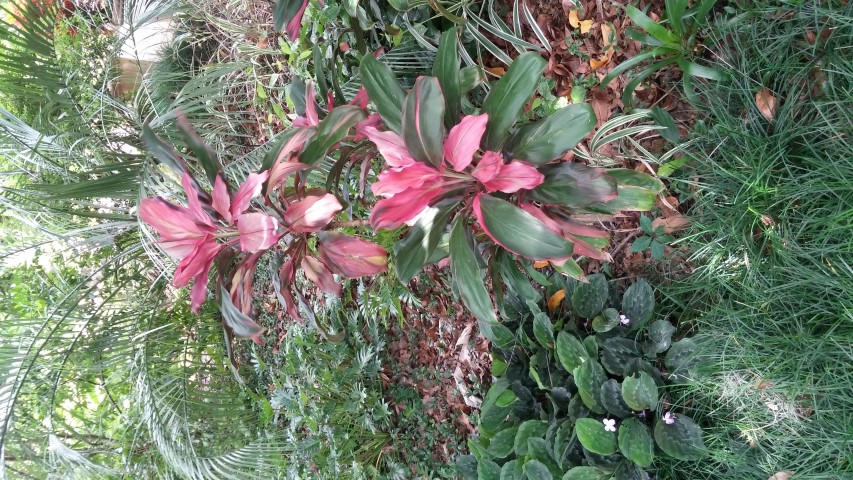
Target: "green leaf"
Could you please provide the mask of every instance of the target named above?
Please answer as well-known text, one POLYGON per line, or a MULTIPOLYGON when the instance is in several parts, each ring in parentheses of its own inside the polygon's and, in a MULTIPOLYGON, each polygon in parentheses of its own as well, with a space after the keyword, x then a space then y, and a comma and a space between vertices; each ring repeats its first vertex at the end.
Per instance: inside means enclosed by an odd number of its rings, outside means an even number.
POLYGON ((542 463, 551 474, 556 475, 560 474, 560 469, 554 458, 552 446, 550 440, 546 440, 545 438, 531 437, 528 441, 528 458, 542 463))
POLYGON ((622 374, 623 378, 630 377, 636 375, 640 372, 644 372, 652 378, 654 379, 655 383, 658 387, 662 387, 664 384, 660 371, 650 363, 642 358, 637 357, 629 360, 622 374))
POLYGON ((478 460, 472 455, 465 455, 457 458, 456 463, 456 469, 459 474, 465 480, 477 480, 478 478, 477 472, 478 460))
POLYGON ((644 279, 639 279, 626 290, 623 296, 622 305, 622 312, 629 320, 628 327, 632 330, 638 329, 646 324, 651 318, 654 312, 655 304, 654 292, 650 284, 644 279))
POLYGON ((459 203, 459 200, 452 199, 440 202, 422 213, 416 223, 409 231, 406 237, 394 245, 396 273, 399 280, 405 285, 426 265, 440 242, 451 215, 459 203))
POLYGON ((662 130, 658 130, 658 133, 665 139, 674 144, 678 144, 681 140, 677 127, 673 118, 667 111, 658 106, 654 106, 651 110, 651 117, 659 126, 666 127, 662 130))
POLYGON ((306 0, 277 0, 275 4, 273 15, 275 30, 278 31, 282 31, 285 25, 291 21, 299 12, 306 0))
POLYGON ((657 23, 641 11, 632 5, 626 6, 626 13, 637 25, 645 30, 650 34, 665 44, 677 48, 680 44, 679 39, 671 32, 657 23))
POLYGON ((648 249, 652 241, 652 238, 647 236, 641 236, 635 240, 632 244, 630 248, 630 253, 639 253, 643 252, 648 249))
POLYGON ((589 205, 591 210, 613 213, 621 211, 648 211, 654 208, 657 196, 665 187, 660 180, 641 172, 624 169, 609 169, 606 173, 616 180, 618 196, 614 199, 602 204, 589 205))
POLYGON ((518 119, 523 109, 534 93, 537 85, 546 66, 546 62, 538 53, 528 52, 518 56, 504 75, 493 87, 483 103, 482 112, 490 115, 483 141, 483 148, 487 150, 498 151, 508 136, 510 129, 518 119))
POLYGON ((561 366, 568 372, 572 372, 578 367, 584 363, 590 361, 588 354, 582 342, 575 336, 565 331, 561 331, 557 333, 556 350, 556 354, 561 366))
POLYGON ((496 458, 504 458, 513 452, 514 441, 518 428, 517 426, 512 428, 506 429, 499 432, 490 440, 488 452, 496 458))
POLYGON ((371 101, 382 119, 389 128, 397 133, 402 135, 402 108, 406 95, 391 69, 369 54, 364 56, 359 67, 359 72, 364 86, 371 101))
POLYGON ((583 447, 591 452, 603 455, 609 455, 615 453, 617 449, 617 439, 615 433, 606 431, 602 421, 590 418, 583 418, 576 421, 575 431, 577 436, 583 447))
POLYGON ((653 235, 652 218, 645 215, 640 215, 639 220, 639 224, 643 232, 649 235, 653 235))
POLYGON ((544 224, 539 220, 520 208, 504 200, 485 194, 479 194, 474 200, 474 211, 480 224, 489 236, 497 243, 512 252, 533 260, 561 260, 572 256, 573 244, 564 238, 555 234, 544 224))
POLYGON ((529 192, 530 198, 548 204, 563 205, 572 208, 581 208, 615 199, 617 195, 617 184, 616 179, 609 175, 604 169, 590 167, 582 164, 571 162, 562 162, 539 169, 545 178, 542 184, 529 192))
POLYGON ((421 162, 429 164, 437 168, 441 166, 443 151, 444 132, 443 121, 445 106, 444 99, 437 77, 419 77, 407 96, 402 109, 402 133, 406 146, 414 159, 421 162))
POLYGON ((635 411, 641 411, 647 409, 656 410, 658 399, 658 389, 653 378, 646 373, 641 371, 638 377, 633 376, 627 377, 623 380, 622 389, 622 395, 625 402, 629 407, 635 411))
POLYGON ((648 480, 651 478, 644 469, 638 465, 632 462, 622 462, 617 468, 612 477, 613 480, 648 480))
POLYGON ((707 449, 702 438, 702 430, 690 417, 680 414, 676 414, 674 423, 670 425, 661 420, 656 421, 654 433, 656 443, 665 453, 679 460, 691 461, 700 460, 707 455, 707 449))
POLYGON ((573 370, 573 374, 578 391, 578 393, 586 406, 592 411, 596 413, 602 414, 606 412, 599 398, 601 387, 607 379, 605 372, 599 363, 593 360, 585 362, 573 370))
POLYGON ((619 449, 626 458, 643 467, 648 467, 654 461, 654 442, 647 427, 634 418, 628 418, 620 424, 618 432, 618 441, 619 449))
POLYGON ((643 345, 644 354, 648 357, 654 358, 658 354, 664 352, 670 348, 672 336, 676 329, 669 321, 663 320, 657 320, 650 325, 648 329, 648 341, 643 345))
POLYGON ((491 325, 498 323, 488 291, 485 286, 481 272, 479 260, 463 216, 458 216, 454 223, 450 238, 450 254, 452 278, 455 285, 463 302, 477 319, 482 334, 491 340, 493 336, 491 332, 491 325))
POLYGON ((501 471, 501 480, 515 480, 523 476, 522 466, 517 458, 507 462, 502 466, 501 471))
POLYGON ((231 329, 235 336, 243 338, 254 338, 259 336, 264 332, 264 328, 259 325, 237 308, 231 300, 230 294, 224 286, 220 286, 219 304, 224 323, 231 329))
POLYGON ((540 420, 528 420, 521 424, 518 428, 514 442, 514 451, 517 456, 523 456, 528 454, 528 440, 531 438, 539 438, 544 436, 548 428, 548 423, 540 420))
POLYGON ((653 240, 650 245, 650 251, 652 258, 658 261, 662 261, 664 257, 665 253, 665 248, 663 244, 656 240, 653 240))
POLYGON ((495 406, 500 407, 505 407, 510 405, 516 401, 517 397, 515 393, 511 390, 507 390, 502 393, 498 397, 495 402, 495 406))
POLYGON ((217 174, 223 170, 222 165, 215 151, 208 146, 195 130, 183 114, 179 114, 177 118, 177 125, 188 148, 192 151, 200 165, 201 165, 210 183, 213 184, 216 178, 217 174))
POLYGON ((629 406, 623 400, 621 390, 621 385, 616 379, 608 379, 602 386, 600 392, 600 398, 603 405, 609 413, 620 418, 625 418, 629 416, 633 413, 629 406))
POLYGON ((552 480, 554 478, 546 465, 537 460, 530 460, 524 464, 523 471, 528 480, 552 480))
POLYGON ((587 283, 581 283, 577 285, 572 296, 572 305, 574 313, 579 316, 586 319, 591 319, 601 311, 609 296, 609 289, 606 277, 602 274, 594 274, 587 277, 587 283))
POLYGON ((592 324, 593 330, 599 333, 605 333, 620 325, 620 319, 618 311, 612 308, 607 308, 602 311, 602 314, 594 318, 592 324))
POLYGON ((580 396, 581 395, 576 394, 572 398, 569 403, 567 410, 567 414, 571 421, 574 422, 581 418, 587 417, 589 414, 589 409, 584 405, 583 401, 580 396))
POLYGON ((432 72, 434 76, 438 78, 445 101, 446 107, 444 118, 445 126, 450 128, 458 123, 461 110, 461 102, 462 94, 459 73, 459 58, 457 36, 457 30, 453 28, 444 32, 441 36, 435 61, 432 72))
POLYGON ((597 341, 595 336, 590 335, 583 339, 583 343, 589 357, 593 359, 598 358, 599 349, 597 341))
POLYGON ((621 375, 629 361, 640 356, 640 352, 635 341, 631 339, 622 337, 613 337, 605 340, 603 352, 601 356, 601 363, 610 374, 617 375, 621 375))
POLYGON ((607 480, 610 476, 609 474, 593 467, 583 466, 579 466, 571 469, 562 477, 562 480, 607 480))
POLYGON ((187 168, 186 163, 174 150, 170 145, 162 141, 156 134, 147 123, 142 128, 142 133, 141 137, 146 150, 156 159, 163 164, 169 167, 180 177, 187 168))
POLYGON ((328 151, 345 137, 350 129, 367 116, 363 110, 355 106, 345 106, 335 107, 317 126, 317 132, 306 146, 304 151, 299 157, 301 162, 310 165, 317 165, 326 155, 328 151))
POLYGON ((514 134, 507 149, 510 156, 515 159, 525 160, 535 165, 543 165, 562 156, 590 133, 594 129, 597 119, 592 107, 588 104, 574 104, 565 107, 545 118, 527 125, 521 126, 514 134))
POLYGON ((674 379, 678 381, 683 381, 693 377, 693 371, 699 361, 698 350, 699 346, 696 341, 690 338, 685 338, 672 344, 667 353, 664 362, 670 375, 670 379, 674 379))
POLYGON ((541 312, 534 315, 533 322, 533 329, 534 335, 539 343, 541 345, 549 350, 554 348, 555 339, 554 338, 553 327, 550 319, 547 314, 541 312))
POLYGON ((501 468, 498 464, 491 460, 487 459, 480 459, 477 466, 478 480, 500 480, 501 468))

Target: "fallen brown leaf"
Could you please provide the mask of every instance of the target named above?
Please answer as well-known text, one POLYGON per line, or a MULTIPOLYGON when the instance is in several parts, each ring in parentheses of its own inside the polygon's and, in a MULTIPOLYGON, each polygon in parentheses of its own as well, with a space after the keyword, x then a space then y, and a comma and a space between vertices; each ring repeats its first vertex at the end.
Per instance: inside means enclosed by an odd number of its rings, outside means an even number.
POLYGON ((773 120, 777 109, 777 99, 772 94, 770 90, 764 87, 755 96, 756 105, 762 114, 768 121, 773 120))
POLYGON ((652 223, 652 228, 655 229, 663 225, 664 233, 670 234, 688 227, 691 223, 690 219, 682 215, 675 215, 668 217, 655 219, 652 223))
POLYGON ((578 11, 575 9, 573 9, 568 12, 568 21, 570 25, 574 28, 578 28, 580 25, 579 17, 578 16, 578 11))
POLYGON ((505 74, 506 70, 502 67, 486 67, 486 70, 498 77, 502 77, 505 74))
POLYGON ((551 296, 548 301, 548 307, 550 311, 554 312, 565 297, 565 289, 560 289, 551 296))
POLYGON ((589 32, 593 25, 593 20, 583 20, 579 22, 581 35, 582 34, 586 34, 589 32))
POLYGON ((615 52, 615 49, 613 45, 617 40, 614 35, 614 32, 610 25, 606 23, 602 23, 600 27, 602 38, 602 46, 605 54, 597 59, 593 58, 590 58, 590 65, 593 71, 607 64, 611 61, 612 57, 615 52))
POLYGON ((533 263, 533 267, 536 269, 541 269, 546 267, 550 264, 549 263, 548 261, 536 261, 534 262, 533 263))

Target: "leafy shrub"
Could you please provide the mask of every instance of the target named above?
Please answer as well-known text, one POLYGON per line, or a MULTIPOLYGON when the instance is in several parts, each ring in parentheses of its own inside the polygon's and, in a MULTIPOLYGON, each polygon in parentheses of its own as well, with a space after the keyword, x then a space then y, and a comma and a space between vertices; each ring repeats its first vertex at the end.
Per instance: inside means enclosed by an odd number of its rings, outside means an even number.
POLYGON ((707 455, 701 430, 689 416, 673 412, 661 393, 666 381, 682 382, 691 377, 695 366, 694 343, 689 339, 671 342, 675 327, 666 320, 652 321, 655 303, 652 287, 644 280, 637 281, 624 292, 619 310, 607 307, 611 294, 603 274, 594 274, 584 283, 572 284, 569 289, 573 314, 589 328, 580 330, 572 319, 555 323, 531 302, 532 322, 521 320, 517 333, 519 340, 514 348, 495 350, 495 374, 500 377, 492 386, 484 400, 478 429, 481 437, 469 442, 472 455, 460 457, 456 466, 465 479, 515 478, 546 479, 649 479, 645 470, 654 462, 657 450, 678 460, 698 460, 707 455))
POLYGON ((365 88, 388 130, 366 125, 363 132, 375 144, 387 165, 372 188, 375 195, 383 196, 372 210, 370 222, 374 229, 395 229, 406 223, 413 224, 407 236, 395 246, 397 275, 406 283, 425 265, 449 257, 454 283, 464 303, 480 321, 480 330, 491 340, 505 344, 512 334, 499 324, 480 270, 487 265, 498 288, 497 276, 515 279, 525 275, 519 269, 533 261, 549 261, 563 274, 580 279, 584 274, 572 255, 605 260, 609 236, 605 231, 577 223, 572 216, 585 212, 611 213, 628 210, 648 211, 664 185, 652 176, 628 169, 600 169, 560 159, 595 128, 596 118, 591 106, 583 104, 570 105, 543 119, 531 122, 518 121, 542 77, 546 62, 535 53, 521 54, 485 98, 480 115, 462 115, 463 99, 474 85, 465 82, 460 70, 455 30, 443 33, 432 77, 420 77, 407 95, 390 69, 368 55, 360 66, 365 88), (507 253, 517 256, 500 262, 500 257, 507 253))

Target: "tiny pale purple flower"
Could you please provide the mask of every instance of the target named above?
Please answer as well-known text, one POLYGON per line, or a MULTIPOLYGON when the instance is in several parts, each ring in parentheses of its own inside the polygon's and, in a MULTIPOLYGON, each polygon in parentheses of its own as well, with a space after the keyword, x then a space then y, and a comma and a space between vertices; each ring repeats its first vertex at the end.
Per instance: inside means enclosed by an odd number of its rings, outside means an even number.
POLYGON ((615 426, 616 420, 614 419, 604 419, 603 422, 605 431, 612 432, 616 432, 616 428, 615 426))
POLYGON ((630 319, 628 317, 624 315, 620 315, 620 323, 623 325, 627 325, 630 323, 630 319))
POLYGON ((671 425, 675 423, 676 419, 675 415, 670 412, 666 412, 662 418, 662 419, 667 425, 671 425))

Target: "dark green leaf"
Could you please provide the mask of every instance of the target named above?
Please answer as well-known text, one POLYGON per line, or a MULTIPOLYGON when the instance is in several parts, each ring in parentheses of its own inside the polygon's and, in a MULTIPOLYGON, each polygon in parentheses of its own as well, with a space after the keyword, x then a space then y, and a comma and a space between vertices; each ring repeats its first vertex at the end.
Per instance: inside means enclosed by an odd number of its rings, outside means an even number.
POLYGON ((606 278, 603 274, 594 274, 587 277, 587 283, 581 283, 576 287, 572 296, 572 305, 574 313, 586 319, 591 319, 601 311, 609 296, 609 290, 606 278))
MULTIPOLYGON (((285 25, 291 22, 291 21, 300 11, 303 7, 303 3, 307 3, 307 0, 277 0, 275 4, 273 15, 275 30, 278 31, 282 31, 285 25)), ((293 41, 297 39, 289 39, 293 41)))
POLYGON ((664 257, 665 252, 665 248, 663 244, 656 240, 653 240, 650 245, 650 251, 652 258, 658 261, 662 261, 664 257))
POLYGON ((656 423, 654 433, 656 443, 665 453, 677 459, 688 461, 700 460, 708 455, 702 436, 702 430, 690 417, 676 413, 674 423, 668 424, 659 419, 656 423))
POLYGON ((183 114, 179 114, 177 118, 177 124, 180 131, 187 146, 193 153, 205 172, 206 176, 212 185, 218 173, 220 173, 223 169, 216 152, 208 146, 191 125, 187 119, 183 114))
POLYGON ((472 455, 465 455, 457 458, 456 463, 456 470, 461 475, 464 480, 478 480, 477 470, 478 460, 472 455))
POLYGON ((635 341, 631 339, 622 337, 613 337, 605 340, 604 345, 604 350, 601 356, 601 363, 609 373, 616 375, 621 375, 629 361, 640 356, 639 350, 635 341))
POLYGON ((498 323, 490 298, 489 293, 485 286, 476 252, 463 216, 458 216, 454 223, 450 239, 450 257, 452 278, 464 303, 479 321, 481 333, 487 338, 492 339, 491 326, 498 323))
POLYGON ((362 60, 359 69, 361 79, 371 101, 382 119, 389 128, 397 133, 402 135, 402 108, 406 95, 391 69, 368 54, 362 60))
POLYGON ((556 348, 556 354, 561 366, 568 372, 572 372, 576 368, 586 361, 589 361, 590 359, 582 342, 572 334, 561 330, 557 335, 556 348))
POLYGON ((601 204, 589 205, 590 210, 612 213, 623 211, 648 211, 654 208, 657 195, 664 189, 663 182, 647 174, 633 170, 621 169, 611 169, 606 172, 617 182, 617 192, 618 196, 614 199, 601 204))
POLYGON ((600 398, 605 409, 611 414, 621 418, 625 418, 631 415, 632 411, 628 405, 623 400, 621 390, 621 385, 616 379, 608 379, 602 386, 600 392, 600 398))
POLYGON ((596 204, 613 200, 617 198, 617 184, 616 179, 612 177, 603 169, 589 167, 575 162, 563 162, 540 169, 545 178, 542 184, 529 192, 529 196, 533 199, 544 203, 562 205, 572 208, 581 208, 596 204))
POLYGON ((496 458, 505 458, 513 451, 514 441, 518 428, 514 427, 512 428, 506 429, 499 432, 490 440, 488 452, 496 458))
POLYGON ((549 350, 554 348, 555 339, 554 338, 553 327, 550 319, 546 313, 535 313, 533 320, 533 328, 534 334, 539 344, 549 350))
POLYGON ((583 466, 579 466, 571 469, 562 477, 562 480, 605 480, 609 478, 609 474, 593 467, 583 466))
POLYGON ((142 128, 142 134, 141 138, 146 149, 157 160, 171 168, 180 177, 187 167, 185 162, 174 150, 171 146, 161 140, 146 123, 142 128))
POLYGON ((628 5, 626 8, 626 12, 631 19, 640 27, 665 44, 677 47, 680 43, 677 37, 671 32, 657 23, 641 11, 632 5, 628 5))
POLYGON ((639 372, 639 377, 632 376, 624 378, 622 386, 622 396, 626 404, 635 411, 641 411, 647 409, 656 410, 658 399, 658 388, 653 378, 644 372, 639 372))
POLYGON ((455 28, 443 32, 440 39, 438 50, 433 68, 433 75, 438 78, 446 104, 445 117, 445 127, 450 128, 458 123, 462 97, 459 73, 459 58, 457 36, 457 32, 455 28))
POLYGON ((548 162, 559 158, 592 131, 596 124, 596 116, 591 106, 587 104, 575 104, 564 107, 546 118, 524 126, 520 127, 513 136, 507 149, 512 158, 527 161, 535 165, 543 165, 548 162))
POLYGON ((643 232, 648 235, 653 235, 652 221, 651 217, 644 215, 640 215, 639 220, 639 224, 643 232))
POLYGON ((318 124, 317 132, 306 146, 304 151, 299 157, 301 162, 310 165, 316 165, 324 158, 329 150, 347 135, 348 131, 360 121, 366 118, 366 113, 361 109, 355 106, 340 106, 335 108, 318 124))
POLYGON ((483 148, 487 150, 498 151, 508 136, 510 129, 518 119, 523 109, 534 93, 537 85, 546 66, 546 61, 537 53, 530 52, 522 54, 515 59, 505 74, 493 87, 483 103, 482 112, 490 115, 483 141, 483 148))
POLYGON ((618 441, 619 449, 626 458, 643 467, 648 467, 654 461, 654 442, 647 427, 634 418, 629 418, 622 421, 619 427, 618 434, 618 441))
POLYGON ((548 428, 548 423, 540 420, 528 420, 521 424, 518 429, 514 442, 514 451, 516 455, 523 456, 528 454, 528 440, 531 438, 539 438, 544 436, 548 428))
POLYGON ((500 480, 501 469, 499 465, 493 461, 488 459, 480 459, 477 466, 478 480, 500 480))
POLYGON ((573 374, 578 391, 585 405, 592 411, 596 413, 602 414, 606 412, 599 398, 601 388, 607 379, 605 372, 599 363, 593 360, 587 360, 573 370, 573 374))
POLYGON ((235 336, 243 338, 254 338, 260 336, 265 330, 249 317, 241 312, 232 302, 230 294, 224 286, 220 286, 219 302, 220 310, 222 314, 224 323, 231 329, 235 336))
POLYGON ((439 243, 445 230, 451 214, 455 211, 455 207, 459 204, 459 200, 444 200, 422 214, 415 225, 410 229, 406 237, 397 243, 394 247, 396 271, 398 279, 404 284, 408 283, 428 262, 439 243))
POLYGON ((528 480, 553 480, 553 477, 548 468, 548 467, 538 460, 530 460, 523 465, 523 471, 528 480))
POLYGON ((480 224, 489 236, 499 244, 512 252, 533 260, 562 260, 571 256, 573 247, 572 243, 562 237, 555 234, 539 220, 520 208, 504 200, 485 194, 480 194, 475 198, 474 207, 474 212, 480 224))
POLYGON ((648 249, 652 241, 652 238, 647 236, 641 236, 634 241, 631 246, 630 251, 633 253, 639 253, 643 252, 648 249))
POLYGON ((635 330, 645 325, 651 318, 654 312, 655 304, 654 292, 650 284, 645 279, 639 279, 626 290, 623 296, 622 305, 622 312, 629 320, 628 328, 635 330))
POLYGON ((650 325, 648 331, 648 340, 644 345, 643 349, 646 356, 653 358, 658 354, 664 352, 670 348, 672 336, 675 332, 675 328, 669 321, 663 320, 657 320, 650 325))
POLYGON ((678 144, 681 139, 676 125, 672 116, 665 110, 658 106, 654 106, 651 110, 651 117, 659 126, 666 127, 662 130, 658 130, 658 133, 668 141, 674 144, 678 144))
POLYGON ((601 314, 593 319, 592 326, 593 330, 599 333, 605 333, 620 325, 620 319, 618 311, 612 308, 608 308, 603 310, 601 314))
POLYGON ((578 438, 583 446, 591 452, 603 455, 609 455, 615 453, 617 449, 617 441, 616 434, 605 430, 605 427, 602 421, 590 418, 582 418, 577 421, 575 430, 578 438))
POLYGON ((414 159, 431 165, 437 168, 441 166, 443 154, 444 131, 443 122, 445 107, 444 99, 438 80, 434 77, 419 77, 407 96, 402 109, 402 133, 406 146, 414 159))

